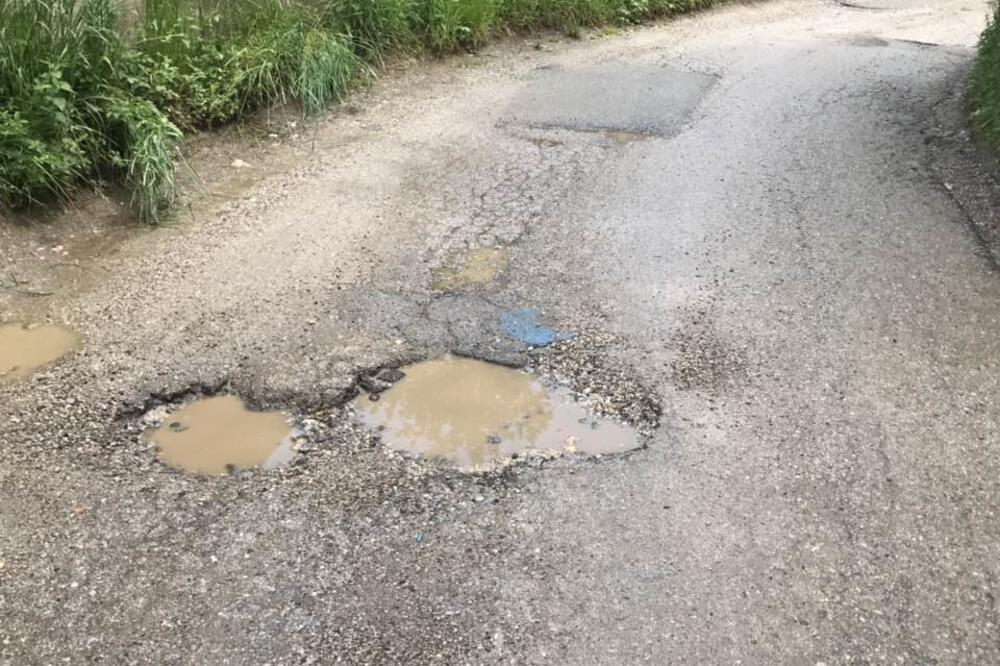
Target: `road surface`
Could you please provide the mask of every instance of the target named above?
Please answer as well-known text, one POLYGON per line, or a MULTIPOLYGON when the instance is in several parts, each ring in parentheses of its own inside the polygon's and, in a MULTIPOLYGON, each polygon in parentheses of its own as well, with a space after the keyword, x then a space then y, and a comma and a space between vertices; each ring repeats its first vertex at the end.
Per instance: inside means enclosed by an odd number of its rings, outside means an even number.
MULTIPOLYGON (((981 0, 858 2, 874 10, 817 0, 778 1, 725 7, 669 23, 576 41, 542 37, 392 74, 306 134, 299 146, 245 155, 241 172, 261 174, 252 186, 198 209, 197 218, 100 246, 84 277, 47 295, 0 291, 5 319, 62 324, 81 335, 81 347, 61 362, 0 389, 0 663, 367 664, 1000 664, 1000 277, 958 194, 978 168, 962 151, 962 86, 987 9, 981 0), (472 474, 387 450, 345 408, 362 372, 450 352, 553 372, 631 419, 658 423, 645 448, 624 456, 526 461, 492 473, 472 474), (219 391, 295 414, 306 441, 288 468, 208 478, 186 475, 164 465, 143 437, 147 410, 219 391), (574 340, 532 351, 499 329, 501 313, 531 307, 574 340), (505 252, 506 261, 482 277, 441 290, 442 267, 481 247, 505 252)), ((9 258, 11 270, 32 273, 31 253, 9 258)))

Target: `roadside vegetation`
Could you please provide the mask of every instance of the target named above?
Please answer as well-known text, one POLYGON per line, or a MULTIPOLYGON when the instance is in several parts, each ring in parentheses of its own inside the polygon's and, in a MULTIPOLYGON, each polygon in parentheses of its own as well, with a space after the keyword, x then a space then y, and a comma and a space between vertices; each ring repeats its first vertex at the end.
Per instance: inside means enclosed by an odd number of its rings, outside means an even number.
POLYGON ((980 38, 977 58, 973 70, 971 84, 972 101, 974 106, 973 116, 978 125, 996 146, 1000 149, 1000 0, 994 0, 987 26, 980 38))
MULTIPOLYGON (((226 124, 257 108, 286 102, 298 103, 304 115, 315 114, 394 57, 473 49, 498 35, 550 28, 576 34, 583 27, 613 24, 624 25, 709 6, 716 0, 126 0, 23 0, 0 0, 0 207, 11 208, 63 198, 80 184, 122 183, 131 191, 134 209, 141 220, 153 223, 163 219, 174 199, 174 163, 184 132, 226 124)), ((994 77, 1000 76, 1000 50, 988 51, 994 77)), ((1000 130, 1000 89, 995 87, 994 121, 1000 130)))

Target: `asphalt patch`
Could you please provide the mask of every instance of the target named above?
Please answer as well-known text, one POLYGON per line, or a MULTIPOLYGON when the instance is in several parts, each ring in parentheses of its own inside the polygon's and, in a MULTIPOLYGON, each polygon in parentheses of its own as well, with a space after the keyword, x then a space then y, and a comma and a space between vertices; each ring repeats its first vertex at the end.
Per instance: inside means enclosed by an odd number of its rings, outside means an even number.
POLYGON ((623 132, 640 135, 673 136, 680 132, 716 82, 716 77, 707 74, 659 66, 640 66, 613 62, 577 70, 558 68, 539 69, 510 104, 507 117, 510 122, 543 129, 562 129, 593 132, 623 132))

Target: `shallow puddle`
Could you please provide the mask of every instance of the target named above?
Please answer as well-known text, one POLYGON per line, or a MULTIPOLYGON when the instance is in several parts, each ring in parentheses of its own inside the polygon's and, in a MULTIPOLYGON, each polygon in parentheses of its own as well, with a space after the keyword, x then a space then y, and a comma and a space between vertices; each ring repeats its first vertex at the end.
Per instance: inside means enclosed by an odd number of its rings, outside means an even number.
POLYGON ((547 149, 563 145, 563 142, 558 140, 542 137, 532 137, 527 140, 539 148, 547 149))
POLYGON ((371 428, 383 428, 382 439, 390 447, 426 456, 450 459, 462 465, 479 465, 503 459, 528 450, 556 452, 580 452, 593 455, 623 452, 640 446, 637 432, 621 424, 596 419, 581 405, 574 402, 567 392, 548 392, 538 380, 523 372, 473 359, 446 357, 413 365, 405 369, 406 377, 373 400, 367 395, 361 395, 354 404, 363 421, 371 428))
POLYGON ((615 142, 621 145, 647 140, 653 137, 648 134, 636 132, 611 130, 603 130, 599 132, 601 137, 615 142))
POLYGON ((475 248, 453 254, 442 268, 435 272, 436 278, 431 287, 436 291, 452 291, 476 285, 488 283, 493 280, 509 266, 509 249, 504 247, 496 248, 475 248))
POLYGON ((79 339, 74 333, 57 326, 45 325, 31 328, 18 324, 0 325, 0 379, 16 379, 23 378, 39 368, 53 362, 73 350, 79 339))
POLYGON ((294 454, 291 441, 293 432, 286 415, 280 412, 255 412, 248 410, 237 396, 221 396, 195 401, 168 415, 161 426, 148 435, 148 440, 157 445, 161 458, 169 465, 193 473, 208 475, 226 474, 230 468, 245 469, 255 467, 272 468, 288 462, 294 454))

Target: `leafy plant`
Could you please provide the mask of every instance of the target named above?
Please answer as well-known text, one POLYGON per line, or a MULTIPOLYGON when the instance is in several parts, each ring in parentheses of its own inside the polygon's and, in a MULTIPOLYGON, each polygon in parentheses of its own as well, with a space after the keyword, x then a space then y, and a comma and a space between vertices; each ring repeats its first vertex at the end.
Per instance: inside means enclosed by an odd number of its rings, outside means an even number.
POLYGON ((978 51, 971 79, 971 96, 974 107, 973 116, 976 123, 996 146, 1000 146, 1000 2, 994 0, 991 13, 986 28, 980 37, 978 51))
POLYGON ((141 219, 150 222, 158 222, 175 199, 173 159, 176 145, 182 137, 181 132, 149 101, 125 95, 110 88, 105 95, 97 98, 97 112, 105 130, 106 152, 109 162, 123 173, 127 184, 133 192, 132 202, 141 219))

